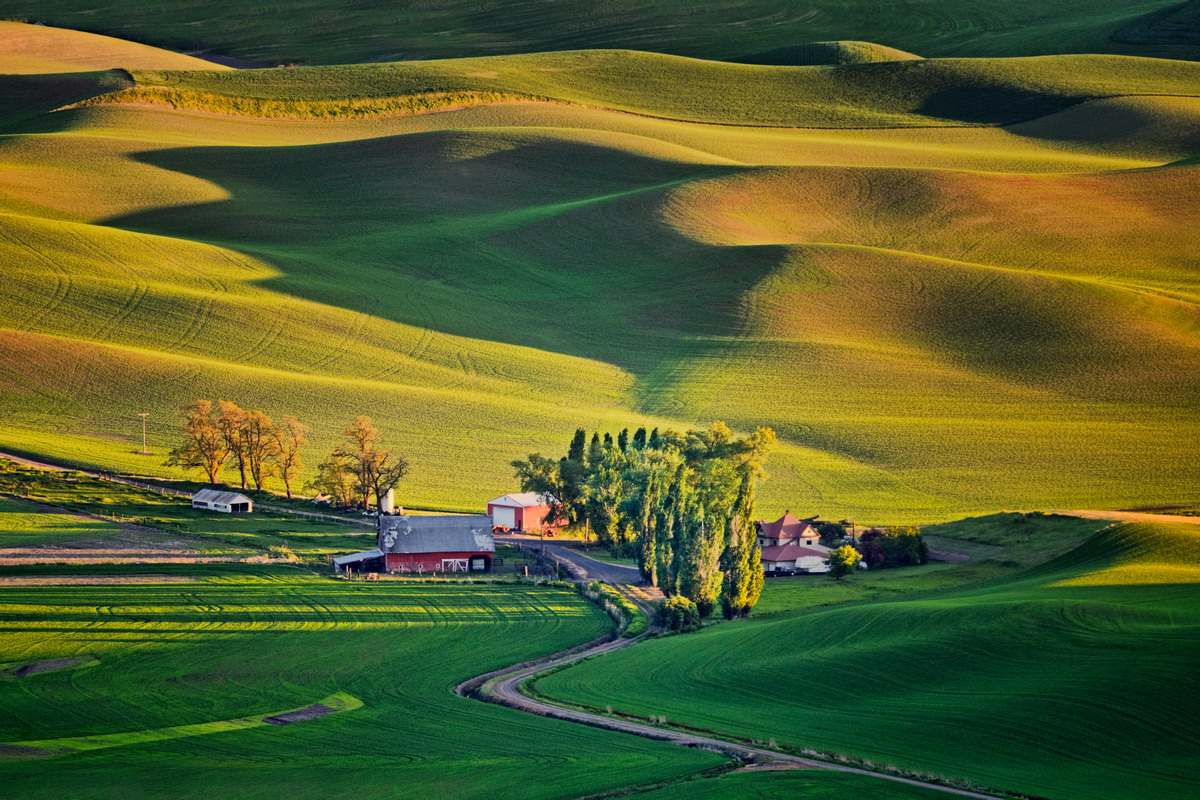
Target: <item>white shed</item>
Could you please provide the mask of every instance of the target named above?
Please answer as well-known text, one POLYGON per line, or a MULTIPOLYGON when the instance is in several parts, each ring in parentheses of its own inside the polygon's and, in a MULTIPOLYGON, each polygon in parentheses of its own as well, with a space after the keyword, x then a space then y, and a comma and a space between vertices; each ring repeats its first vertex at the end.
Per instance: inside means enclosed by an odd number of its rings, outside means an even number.
POLYGON ((251 513, 253 509, 251 499, 241 494, 213 489, 204 489, 192 496, 192 508, 210 510, 225 513, 251 513))

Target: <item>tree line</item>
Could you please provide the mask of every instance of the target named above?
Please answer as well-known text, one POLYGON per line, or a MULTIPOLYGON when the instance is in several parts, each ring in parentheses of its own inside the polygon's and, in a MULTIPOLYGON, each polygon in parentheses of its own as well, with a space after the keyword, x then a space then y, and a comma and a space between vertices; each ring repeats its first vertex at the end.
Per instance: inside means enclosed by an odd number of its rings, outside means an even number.
POLYGON ((551 493, 560 501, 551 508, 548 524, 583 524, 595 532, 598 542, 621 555, 637 557, 642 576, 669 596, 682 596, 694 603, 702 616, 710 616, 719 603, 726 617, 746 616, 757 601, 764 583, 753 518, 756 486, 768 477, 763 465, 776 442, 773 430, 761 426, 750 437, 736 438, 724 423, 716 422, 707 430, 650 432, 641 427, 630 438, 628 428, 617 435, 593 433, 590 443, 583 428, 577 430, 565 456, 557 460, 535 453, 512 463, 523 490, 551 493))
MULTIPOLYGON (((203 469, 210 484, 218 484, 221 473, 230 466, 237 466, 241 489, 248 490, 250 482, 260 492, 268 478, 277 477, 283 482, 287 496, 291 499, 293 484, 305 467, 300 452, 308 442, 309 427, 286 414, 278 425, 260 410, 246 411, 229 401, 219 400, 215 407, 210 401, 201 399, 184 409, 185 422, 181 444, 169 452, 165 465, 189 469, 203 469)), ((369 417, 360 415, 342 431, 348 441, 337 447, 317 468, 317 474, 304 485, 306 489, 328 495, 336 505, 368 508, 373 494, 377 502, 408 473, 409 463, 394 451, 381 446, 378 431, 369 417)))
POLYGON ((203 469, 210 484, 217 484, 220 475, 231 459, 238 469, 241 489, 248 489, 248 478, 260 492, 268 477, 277 476, 283 481, 288 497, 292 497, 292 484, 304 467, 299 451, 307 442, 308 427, 291 416, 284 416, 278 427, 262 410, 245 411, 231 401, 219 400, 215 409, 211 401, 201 399, 184 409, 183 443, 169 452, 165 465, 186 469, 203 469))

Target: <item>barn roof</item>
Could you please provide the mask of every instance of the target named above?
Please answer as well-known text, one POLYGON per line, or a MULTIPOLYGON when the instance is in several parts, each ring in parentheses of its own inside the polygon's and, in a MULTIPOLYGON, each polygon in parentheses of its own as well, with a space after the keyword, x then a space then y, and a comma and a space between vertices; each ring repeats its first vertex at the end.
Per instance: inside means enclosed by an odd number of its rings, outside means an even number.
POLYGON ((495 552, 491 518, 485 515, 407 516, 403 515, 389 516, 379 517, 379 546, 384 553, 477 552, 495 552))
POLYGON ((823 559, 829 558, 829 553, 818 550, 789 544, 789 545, 767 547, 762 549, 761 556, 761 561, 774 562, 794 561, 803 557, 817 557, 823 559))
POLYGON ((336 566, 340 567, 350 563, 355 563, 369 559, 382 557, 383 553, 378 549, 374 549, 366 551, 334 558, 333 562, 336 566))
POLYGON ((531 507, 554 504, 559 501, 550 493, 525 492, 508 494, 496 499, 489 501, 489 505, 497 505, 517 507, 531 507))
POLYGON ((192 496, 192 499, 210 503, 230 504, 243 502, 250 503, 251 499, 241 494, 213 489, 203 489, 192 496))
POLYGON ((781 539, 798 538, 804 536, 816 536, 809 521, 798 519, 788 512, 780 518, 772 522, 761 521, 757 523, 762 536, 774 539, 781 539))

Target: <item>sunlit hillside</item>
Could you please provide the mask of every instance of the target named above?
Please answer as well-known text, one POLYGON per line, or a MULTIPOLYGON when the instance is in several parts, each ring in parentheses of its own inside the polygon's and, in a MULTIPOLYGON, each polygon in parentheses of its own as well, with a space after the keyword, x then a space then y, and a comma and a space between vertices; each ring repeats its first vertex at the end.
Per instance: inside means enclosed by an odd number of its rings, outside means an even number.
POLYGON ((809 0, 800 4, 771 0, 613 0, 603 3, 564 3, 557 0, 525 0, 519 3, 480 3, 473 0, 435 0, 431 2, 349 3, 319 0, 285 6, 260 0, 209 0, 204 3, 152 0, 135 4, 99 4, 85 0, 56 0, 51 4, 19 0, 0 0, 2 16, 103 33, 184 51, 210 51, 266 64, 296 63, 315 64, 405 61, 604 47, 616 47, 696 57, 792 64, 813 63, 808 44, 844 40, 872 42, 922 55, 981 57, 1075 53, 1108 53, 1197 60, 1200 56, 1197 0, 1006 0, 990 4, 963 0, 904 0, 867 4, 842 0, 809 0))
POLYGON ((1102 799, 1190 796, 1197 764, 1195 651, 1200 644, 1200 622, 1195 603, 1200 572, 1200 527, 1143 523, 1112 527, 1046 564, 988 583, 902 595, 903 576, 876 601, 829 606, 802 604, 760 619, 716 626, 694 636, 670 637, 539 679, 540 693, 593 707, 608 705, 628 715, 660 714, 677 723, 762 740, 771 737, 782 747, 848 754, 880 764, 892 764, 1034 796, 1102 799), (809 691, 781 692, 778 675, 831 675, 809 691))
POLYGON ((0 447, 81 463, 168 475, 160 461, 179 430, 178 408, 202 396, 298 417, 315 428, 308 464, 316 464, 354 414, 367 413, 414 467, 401 489, 405 505, 471 509, 513 485, 508 461, 534 451, 561 456, 575 428, 693 427, 721 419, 742 431, 769 424, 782 437, 760 502, 765 515, 792 509, 876 521, 929 520, 998 507, 1115 507, 1197 501, 1200 385, 1196 209, 1200 143, 1200 65, 1116 56, 914 60, 799 67, 731 64, 623 51, 576 52, 353 67, 180 71, 177 64, 74 62, 98 71, 0 75, 0 177, 0 447), (147 411, 155 458, 137 457, 141 412, 147 411))

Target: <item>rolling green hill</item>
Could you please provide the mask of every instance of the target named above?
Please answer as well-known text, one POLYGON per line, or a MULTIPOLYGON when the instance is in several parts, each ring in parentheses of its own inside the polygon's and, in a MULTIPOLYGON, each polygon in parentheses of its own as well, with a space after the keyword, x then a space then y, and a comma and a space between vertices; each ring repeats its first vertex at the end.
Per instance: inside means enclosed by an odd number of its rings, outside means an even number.
POLYGON ((1199 435, 1194 215, 1200 74, 1192 63, 1107 56, 985 60, 922 60, 829 67, 767 67, 606 50, 374 66, 195 72, 151 71, 119 72, 8 76, 0 148, 0 254, 9 278, 0 289, 0 447, 92 465, 167 475, 160 459, 134 456, 138 411, 150 411, 152 447, 161 454, 174 442, 178 407, 202 396, 298 417, 314 427, 311 467, 355 414, 368 413, 415 467, 400 496, 406 505, 470 510, 512 486, 508 462, 529 452, 560 453, 574 428, 772 426, 782 435, 762 497, 764 515, 790 508, 877 521, 942 519, 1002 507, 1114 507, 1194 501, 1200 477, 1187 445, 1199 435), (413 114, 389 103, 417 99, 443 111, 413 114), (34 101, 52 83, 60 95, 34 101))
POLYGON ((800 5, 769 0, 689 2, 682 0, 621 0, 599 4, 568 4, 543 0, 496 4, 459 0, 412 3, 338 3, 322 0, 282 9, 273 3, 218 0, 201 5, 159 0, 128 6, 59 0, 51 7, 28 0, 2 0, 0 15, 112 35, 181 50, 208 50, 270 64, 419 60, 573 49, 614 47, 732 60, 808 43, 847 39, 873 42, 927 56, 1000 56, 1075 53, 1111 53, 1197 59, 1197 42, 1185 34, 1195 6, 1175 0, 1011 0, 987 5, 963 0, 903 0, 866 6, 846 0, 812 0, 800 5))
POLYGON ((1192 790, 1200 740, 1194 655, 1200 645, 1196 583, 1200 580, 1200 529, 1190 525, 1129 524, 1106 529, 1066 555, 1007 579, 879 601, 828 607, 809 607, 652 642, 542 678, 536 685, 546 695, 635 715, 660 714, 673 722, 766 741, 772 737, 780 746, 847 755, 1040 796, 1066 798, 1186 797, 1192 790))
POLYGON ((585 641, 608 628, 606 616, 570 592, 525 587, 340 583, 260 567, 257 574, 225 571, 193 583, 43 587, 0 586, 4 662, 0 690, 0 772, 9 793, 26 798, 135 796, 146 793, 185 797, 294 795, 298 796, 507 797, 516 785, 527 798, 575 796, 688 774, 723 762, 723 757, 533 716, 455 696, 452 687, 477 673, 585 641), (285 725, 262 724, 261 718, 317 704, 348 709, 319 719, 285 725), (73 658, 83 665, 11 678, 19 666, 73 658), (75 751, 39 759, 11 745, 53 753, 67 746, 75 751))

